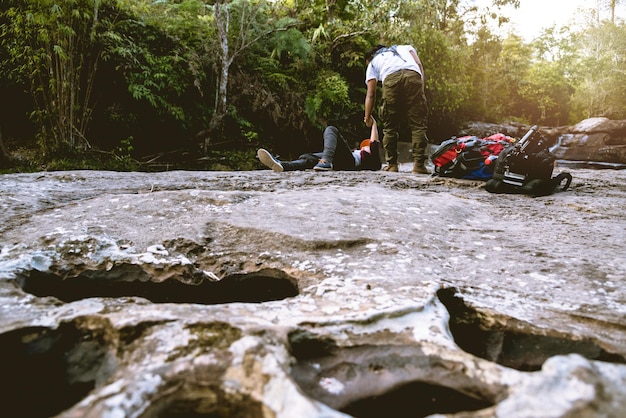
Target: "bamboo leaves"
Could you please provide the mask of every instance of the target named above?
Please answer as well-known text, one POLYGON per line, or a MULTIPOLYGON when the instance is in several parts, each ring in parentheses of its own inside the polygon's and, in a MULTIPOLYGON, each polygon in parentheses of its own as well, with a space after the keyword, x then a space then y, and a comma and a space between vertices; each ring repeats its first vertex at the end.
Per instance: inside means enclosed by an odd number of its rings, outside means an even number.
POLYGON ((36 108, 34 114, 42 127, 41 140, 44 146, 44 152, 75 151, 90 147, 86 134, 93 104, 91 95, 94 77, 98 66, 99 52, 94 42, 96 30, 99 24, 97 12, 100 1, 94 0, 74 0, 63 2, 52 0, 22 1, 10 0, 11 5, 5 13, 12 17, 10 54, 12 59, 26 70, 25 74, 35 95, 36 108))

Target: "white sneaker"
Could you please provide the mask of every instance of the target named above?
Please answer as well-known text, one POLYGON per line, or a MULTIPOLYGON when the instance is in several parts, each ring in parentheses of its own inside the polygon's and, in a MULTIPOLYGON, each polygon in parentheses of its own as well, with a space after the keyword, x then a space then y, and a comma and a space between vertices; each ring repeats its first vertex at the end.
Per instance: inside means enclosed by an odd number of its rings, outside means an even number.
POLYGON ((257 152, 257 156, 261 162, 263 164, 274 171, 279 172, 283 172, 283 167, 281 163, 270 154, 267 150, 263 149, 259 149, 257 152))

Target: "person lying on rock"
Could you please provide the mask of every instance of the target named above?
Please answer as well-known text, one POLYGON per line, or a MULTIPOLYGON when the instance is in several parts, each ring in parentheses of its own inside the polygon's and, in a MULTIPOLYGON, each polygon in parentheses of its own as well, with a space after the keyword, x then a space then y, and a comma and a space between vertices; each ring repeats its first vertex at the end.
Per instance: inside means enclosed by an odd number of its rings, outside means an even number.
POLYGON ((304 154, 291 161, 280 161, 265 149, 259 149, 256 154, 262 164, 277 172, 313 169, 317 171, 344 170, 348 171, 363 170, 370 170, 375 171, 381 169, 380 144, 376 121, 374 121, 371 128, 370 138, 362 141, 358 149, 353 150, 335 126, 327 126, 323 134, 324 144, 324 151, 304 154))

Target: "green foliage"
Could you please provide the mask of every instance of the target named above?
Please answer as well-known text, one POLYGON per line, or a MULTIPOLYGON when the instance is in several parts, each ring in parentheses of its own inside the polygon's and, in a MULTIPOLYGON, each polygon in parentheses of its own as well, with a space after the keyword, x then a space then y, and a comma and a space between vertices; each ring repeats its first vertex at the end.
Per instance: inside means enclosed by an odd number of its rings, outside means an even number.
POLYGON ((120 158, 113 153, 101 152, 94 150, 75 152, 66 152, 49 154, 45 156, 33 149, 21 149, 16 150, 15 154, 19 156, 14 165, 9 168, 0 168, 0 174, 20 172, 57 171, 80 170, 100 170, 123 171, 136 171, 143 168, 139 163, 131 159, 120 158))
POLYGON ((492 87, 498 96, 505 98, 506 102, 502 104, 502 112, 501 116, 514 115, 520 120, 530 123, 531 121, 528 114, 526 103, 520 92, 520 88, 525 81, 532 64, 532 50, 528 45, 523 42, 522 38, 514 34, 510 34, 504 40, 502 44, 502 49, 497 59, 496 63, 499 76, 494 82, 495 83, 492 87))
POLYGON ((500 91, 494 87, 493 83, 500 78, 499 75, 501 71, 500 66, 496 65, 503 47, 501 41, 487 29, 484 27, 476 33, 476 39, 473 45, 473 49, 469 59, 469 64, 467 72, 472 82, 472 87, 469 92, 470 99, 467 103, 472 105, 466 111, 466 118, 472 120, 482 120, 486 122, 496 122, 506 115, 505 110, 506 99, 506 94, 500 94, 500 91))
POLYGON ((568 122, 569 114, 569 98, 573 90, 557 63, 549 62, 539 62, 533 64, 530 68, 525 78, 525 82, 520 85, 519 93, 521 99, 525 104, 527 115, 527 119, 539 124, 557 126, 564 125, 568 122))
POLYGON ((104 38, 104 44, 106 48, 103 54, 103 59, 107 61, 113 61, 116 67, 126 81, 129 94, 135 101, 145 101, 161 116, 171 118, 175 121, 186 123, 186 113, 180 99, 187 91, 193 78, 189 71, 189 67, 184 58, 182 48, 170 39, 167 33, 163 32, 160 28, 129 18, 116 23, 116 32, 108 32, 104 38))
POLYGON ((134 162, 131 156, 134 149, 132 145, 133 137, 132 136, 121 140, 119 146, 115 148, 114 156, 118 158, 122 164, 128 166, 132 166, 134 162))
POLYGON ((298 30, 294 28, 290 28, 284 31, 277 32, 273 35, 272 39, 268 39, 268 43, 273 47, 271 57, 279 61, 284 59, 292 61, 307 60, 311 50, 310 45, 298 30))
POLYGON ((86 135, 94 104, 91 94, 99 59, 98 39, 109 22, 98 13, 108 2, 104 0, 68 0, 61 2, 54 0, 40 0, 30 1, 8 0, 3 6, 2 17, 12 23, 2 27, 2 44, 7 52, 11 63, 10 72, 15 78, 23 80, 29 86, 35 100, 35 107, 32 113, 40 127, 40 137, 44 152, 55 152, 61 150, 83 150, 90 147, 86 135))
POLYGON ((307 97, 305 106, 307 114, 311 120, 319 123, 318 127, 323 127, 329 119, 339 118, 343 115, 351 113, 356 110, 355 105, 351 102, 348 91, 348 85, 340 75, 328 72, 319 75, 315 83, 316 89, 307 97))
POLYGON ((109 155, 98 155, 92 152, 85 152, 80 154, 63 157, 53 157, 48 159, 39 166, 39 170, 52 171, 88 170, 132 171, 137 171, 140 167, 137 163, 133 161, 115 158, 115 156, 109 155))
POLYGON ((242 170, 247 171, 260 168, 260 164, 256 158, 255 150, 250 149, 248 150, 240 150, 218 151, 210 150, 202 160, 203 164, 201 168, 207 170, 230 171, 238 171, 242 170))
POLYGON ((576 61, 572 73, 576 88, 572 99, 573 113, 575 119, 594 116, 603 116, 616 119, 626 118, 626 94, 624 87, 626 80, 626 24, 616 25, 609 22, 605 22, 597 26, 589 27, 575 38, 575 44, 582 53, 576 61))
POLYGON ((413 44, 424 45, 418 52, 425 68, 426 77, 425 77, 430 110, 429 121, 430 131, 436 136, 447 136, 456 134, 448 129, 455 131, 462 118, 474 104, 475 98, 472 94, 471 76, 474 72, 469 63, 468 50, 454 47, 450 38, 441 32, 424 32, 423 38, 413 44))
POLYGON ((360 135, 365 90, 363 53, 375 44, 410 44, 416 47, 426 71, 426 94, 429 101, 429 137, 436 142, 457 133, 458 126, 469 120, 496 122, 511 120, 550 125, 573 123, 589 116, 626 117, 626 26, 620 21, 602 18, 610 8, 597 11, 582 29, 549 30, 530 44, 514 34, 501 35, 493 31, 493 23, 506 21, 499 11, 502 6, 519 4, 518 0, 496 0, 484 11, 463 0, 391 0, 359 1, 229 0, 217 2, 202 0, 5 0, 0 5, 0 88, 11 93, 27 90, 14 108, 32 115, 38 126, 35 134, 21 127, 24 119, 14 118, 6 105, 0 123, 9 137, 39 139, 41 150, 27 169, 42 167, 49 169, 101 166, 142 169, 139 156, 179 151, 190 160, 180 163, 192 168, 205 148, 203 168, 220 169, 255 168, 254 148, 260 144, 294 153, 312 151, 327 120, 343 120, 349 134, 360 135))

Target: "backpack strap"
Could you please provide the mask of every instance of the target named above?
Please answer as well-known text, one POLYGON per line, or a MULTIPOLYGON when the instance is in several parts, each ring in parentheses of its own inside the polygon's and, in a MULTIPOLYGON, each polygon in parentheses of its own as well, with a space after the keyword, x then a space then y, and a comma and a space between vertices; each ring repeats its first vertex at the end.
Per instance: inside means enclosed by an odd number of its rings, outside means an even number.
POLYGON ((561 173, 551 179, 552 184, 555 191, 566 191, 569 187, 572 181, 572 176, 571 174, 566 172, 567 173, 561 173), (565 185, 562 185, 564 181, 565 181, 565 185))
POLYGON ((378 55, 387 52, 391 52, 405 62, 407 61, 398 53, 397 49, 397 45, 392 45, 394 46, 384 48, 380 48, 372 57, 371 62, 378 55))

